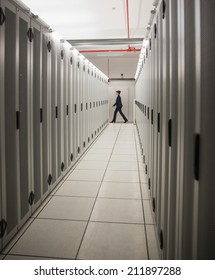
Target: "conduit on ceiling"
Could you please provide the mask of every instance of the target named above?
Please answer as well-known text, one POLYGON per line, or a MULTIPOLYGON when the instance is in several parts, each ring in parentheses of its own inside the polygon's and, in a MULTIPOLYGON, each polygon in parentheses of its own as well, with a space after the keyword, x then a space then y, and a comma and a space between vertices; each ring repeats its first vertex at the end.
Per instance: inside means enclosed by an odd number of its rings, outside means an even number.
MULTIPOLYGON (((125 52, 138 52, 142 50, 138 48, 133 47, 132 48, 129 44, 127 49, 122 49, 118 50, 120 49, 104 50, 81 50, 78 52, 83 53, 111 53, 118 52, 116 53, 120 52, 124 53, 125 52)), ((125 0, 126 2, 126 16, 127 26, 128 40, 130 40, 130 26, 129 9, 129 5, 128 1, 130 0, 125 0)))

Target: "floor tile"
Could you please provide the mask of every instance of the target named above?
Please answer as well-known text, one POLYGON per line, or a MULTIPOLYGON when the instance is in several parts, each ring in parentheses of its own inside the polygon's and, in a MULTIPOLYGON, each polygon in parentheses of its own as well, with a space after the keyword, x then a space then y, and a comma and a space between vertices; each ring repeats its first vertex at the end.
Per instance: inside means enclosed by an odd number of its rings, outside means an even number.
POLYGON ((16 244, 9 253, 13 254, 46 257, 50 257, 74 259, 76 256, 82 237, 86 227, 86 222, 74 221, 53 220, 41 219, 36 219, 33 223, 16 244))
POLYGON ((139 183, 119 183, 107 182, 103 182, 98 196, 100 197, 107 198, 114 198, 133 199, 139 199, 141 198, 140 191, 140 187, 139 183))
POLYGON ((7 255, 5 259, 6 260, 53 260, 53 258, 49 257, 42 257, 32 256, 16 255, 7 255))
POLYGON ((130 223, 143 223, 143 220, 142 205, 140 200, 135 200, 113 199, 108 199, 98 198, 94 207, 93 212, 91 217, 91 221, 115 222, 130 223))
POLYGON ((146 225, 147 241, 148 242, 149 258, 151 260, 158 260, 160 259, 159 252, 157 236, 156 231, 156 227, 153 225, 146 225))
POLYGON ((75 170, 74 170, 67 179, 68 180, 86 181, 101 181, 103 177, 104 173, 104 170, 84 170, 79 169, 75 170))
POLYGON ((148 189, 148 185, 146 184, 141 184, 142 194, 142 199, 150 199, 149 190, 148 189))
POLYGON ((141 183, 147 183, 148 182, 147 178, 147 174, 146 176, 145 171, 140 171, 140 177, 141 183))
POLYGON ((18 232, 8 244, 3 250, 2 252, 3 254, 7 254, 11 249, 17 241, 28 228, 32 223, 35 220, 32 218, 30 218, 21 228, 18 232))
POLYGON ((144 225, 138 225, 126 224, 98 223, 90 222, 86 231, 82 245, 79 252, 78 259, 93 260, 132 260, 147 259, 147 254, 145 236, 144 225))
POLYGON ((149 200, 143 200, 144 211, 145 221, 146 224, 154 224, 154 219, 152 214, 152 210, 150 205, 151 201, 149 200))
POLYGON ((108 161, 110 157, 110 155, 104 154, 86 154, 88 155, 84 156, 83 160, 85 161, 89 160, 87 161, 108 161))
POLYGON ((105 170, 107 166, 107 161, 86 161, 88 160, 85 161, 83 160, 77 165, 76 170, 79 169, 85 170, 83 169, 92 170, 105 170))
POLYGON ((107 169, 108 170, 117 170, 115 171, 119 170, 120 172, 120 170, 129 171, 138 171, 138 166, 137 162, 118 162, 110 161, 108 166, 107 169))
POLYGON ((145 171, 145 165, 142 163, 138 162, 139 170, 140 171, 145 171))
POLYGON ((136 171, 123 171, 107 170, 104 177, 104 182, 125 182, 138 183, 139 181, 139 173, 136 171))
POLYGON ((60 219, 77 220, 88 220, 94 203, 95 198, 74 197, 66 197, 54 196, 49 202, 47 205, 38 216, 40 218, 60 219))
POLYGON ((6 256, 1 254, 0 254, 0 260, 4 260, 2 259, 6 256))
POLYGON ((110 155, 112 151, 112 148, 107 149, 106 147, 106 149, 102 148, 101 148, 94 147, 90 149, 88 153, 88 155, 91 154, 103 154, 110 155))
POLYGON ((130 149, 124 148, 125 149, 121 148, 121 149, 116 148, 115 150, 115 147, 112 154, 115 155, 136 155, 136 151, 134 149, 130 149))
POLYGON ((128 162, 129 161, 133 162, 137 162, 137 158, 136 155, 112 155, 110 159, 110 161, 121 161, 125 162, 124 161, 128 162))
POLYGON ((115 150, 118 150, 116 149, 121 150, 119 149, 127 150, 131 150, 129 149, 134 150, 136 149, 135 144, 136 143, 128 144, 118 144, 117 141, 114 147, 115 150))
POLYGON ((70 181, 65 181, 63 184, 55 194, 55 195, 60 196, 75 196, 92 197, 96 197, 97 193, 101 183, 99 182, 87 181, 72 181, 68 180, 70 181))
POLYGON ((48 203, 51 198, 51 196, 50 196, 46 197, 46 198, 38 208, 37 210, 36 208, 36 210, 32 215, 33 218, 37 217, 37 216, 41 211, 48 203))

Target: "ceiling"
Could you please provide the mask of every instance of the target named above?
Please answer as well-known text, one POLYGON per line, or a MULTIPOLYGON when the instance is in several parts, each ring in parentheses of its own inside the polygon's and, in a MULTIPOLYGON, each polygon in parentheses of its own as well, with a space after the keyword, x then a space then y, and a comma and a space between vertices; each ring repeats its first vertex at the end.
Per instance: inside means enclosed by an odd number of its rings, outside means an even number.
POLYGON ((60 0, 22 0, 30 9, 33 14, 37 15, 49 25, 51 29, 59 33, 63 38, 67 40, 86 57, 90 59, 94 57, 99 58, 118 57, 134 58, 137 64, 143 40, 147 32, 147 28, 150 18, 150 13, 156 0, 60 0))

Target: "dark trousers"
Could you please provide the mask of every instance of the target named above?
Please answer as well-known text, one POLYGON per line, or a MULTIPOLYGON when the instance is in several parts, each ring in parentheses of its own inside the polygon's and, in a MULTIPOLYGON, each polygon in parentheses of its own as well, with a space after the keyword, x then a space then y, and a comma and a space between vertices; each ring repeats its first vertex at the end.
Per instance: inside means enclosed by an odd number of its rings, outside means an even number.
POLYGON ((122 112, 121 108, 116 107, 115 111, 114 112, 114 116, 112 121, 115 122, 116 120, 117 113, 119 112, 124 120, 125 121, 127 121, 127 118, 125 116, 122 112))

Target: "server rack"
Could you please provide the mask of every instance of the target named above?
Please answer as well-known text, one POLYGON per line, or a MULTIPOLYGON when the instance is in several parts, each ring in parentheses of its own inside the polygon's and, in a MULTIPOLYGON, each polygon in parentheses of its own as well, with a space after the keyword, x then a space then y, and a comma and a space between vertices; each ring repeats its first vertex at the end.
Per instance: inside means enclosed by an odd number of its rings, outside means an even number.
POLYGON ((155 215, 155 219, 160 246, 161 257, 165 259, 214 259, 215 241, 214 237, 215 229, 214 219, 207 218, 214 212, 214 168, 214 148, 212 144, 214 140, 213 118, 214 104, 214 79, 212 75, 215 63, 213 52, 215 41, 211 35, 213 23, 213 13, 215 5, 212 1, 161 0, 158 6, 149 37, 149 43, 136 84, 136 122, 145 162, 149 167, 149 176, 148 184, 151 191, 151 202, 155 215), (149 134, 148 121, 149 110, 151 110, 151 126, 149 134), (149 88, 148 80, 151 80, 149 88))
MULTIPOLYGON (((84 62, 84 58, 75 50, 58 35, 53 32, 35 16, 12 1, 0 0, 0 7, 0 120, 0 233, 0 250, 2 250, 25 222, 41 204, 45 198, 78 160, 78 145, 80 146, 79 157, 83 151, 83 144, 87 139, 92 114, 96 114, 96 108, 90 110, 89 103, 95 100, 95 94, 99 94, 101 86, 100 81, 89 75, 88 70, 91 66, 84 62), (84 107, 84 103, 88 104, 88 108, 84 107), (82 68, 85 63, 85 72, 82 68), (77 62, 81 68, 78 70, 77 62), (88 87, 93 85, 93 89, 88 87)), ((107 109, 99 113, 104 115, 107 120, 107 109)), ((107 89, 104 94, 107 100, 107 89)), ((94 69, 94 73, 99 70, 94 69)))
POLYGON ((74 72, 74 64, 72 50, 70 47, 69 58, 69 76, 68 95, 68 138, 68 161, 69 167, 71 166, 73 161, 74 161, 74 145, 73 141, 74 133, 74 125, 73 121, 74 109, 73 97, 74 93, 74 78, 73 80, 74 72))

